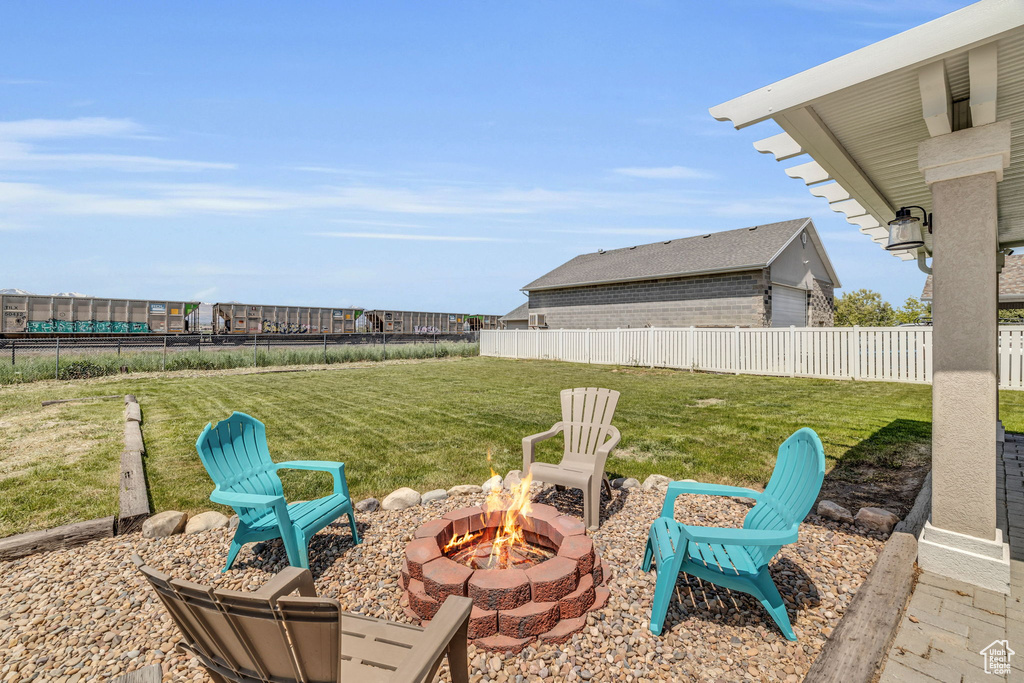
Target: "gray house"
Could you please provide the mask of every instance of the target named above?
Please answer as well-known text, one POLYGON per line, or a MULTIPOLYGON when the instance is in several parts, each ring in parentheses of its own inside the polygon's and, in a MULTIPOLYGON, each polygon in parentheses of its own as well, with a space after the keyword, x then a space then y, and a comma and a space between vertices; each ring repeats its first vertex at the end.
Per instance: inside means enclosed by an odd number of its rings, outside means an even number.
POLYGON ((528 293, 528 326, 555 329, 704 326, 720 327, 832 326, 834 310, 833 290, 841 286, 814 226, 809 217, 776 223, 580 255, 521 288, 528 293))
POLYGON ((499 319, 499 325, 501 329, 527 329, 529 317, 529 301, 524 301, 521 305, 514 309, 504 316, 499 319))

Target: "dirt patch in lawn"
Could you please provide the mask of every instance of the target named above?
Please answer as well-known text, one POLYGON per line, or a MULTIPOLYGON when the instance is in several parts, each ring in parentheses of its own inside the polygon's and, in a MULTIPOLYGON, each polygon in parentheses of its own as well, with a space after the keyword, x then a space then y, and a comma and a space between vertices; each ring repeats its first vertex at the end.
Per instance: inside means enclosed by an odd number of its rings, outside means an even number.
POLYGON ((885 465, 868 462, 840 463, 826 475, 818 500, 828 499, 845 507, 855 514, 862 507, 878 507, 893 511, 902 518, 908 514, 930 469, 931 448, 929 443, 906 444, 900 458, 895 458, 893 464, 885 465))
POLYGON ((74 464, 91 451, 95 446, 97 441, 109 438, 112 431, 110 425, 95 421, 83 413, 84 403, 74 404, 69 403, 5 415, 0 422, 0 479, 24 475, 35 465, 44 460, 50 463, 74 464))
POLYGON ((726 400, 719 398, 707 398, 703 399, 698 399, 693 402, 693 407, 705 407, 723 404, 726 400))

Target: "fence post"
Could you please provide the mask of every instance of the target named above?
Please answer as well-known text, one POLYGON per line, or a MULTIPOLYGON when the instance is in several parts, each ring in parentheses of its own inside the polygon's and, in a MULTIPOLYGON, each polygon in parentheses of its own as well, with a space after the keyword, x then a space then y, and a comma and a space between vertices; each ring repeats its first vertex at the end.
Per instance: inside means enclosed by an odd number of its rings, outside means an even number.
POLYGON ((257 354, 258 348, 258 344, 257 335, 254 333, 253 350, 254 367, 258 367, 257 354))
POLYGON ((382 331, 382 360, 386 362, 386 331, 382 331))
POLYGON ((328 364, 327 349, 327 335, 326 332, 323 336, 323 352, 324 364, 328 364))
POLYGON ((615 342, 614 347, 614 364, 618 365, 622 365, 621 358, 621 343, 620 339, 621 335, 621 328, 616 328, 615 342))
POLYGON ((860 342, 859 338, 860 330, 858 325, 854 325, 852 329, 852 338, 850 344, 849 354, 850 374, 852 379, 856 380, 860 379, 859 358, 860 342))
POLYGON ((740 346, 739 342, 740 336, 740 330, 739 326, 734 326, 733 343, 733 359, 735 374, 739 376, 741 367, 740 358, 740 346))
POLYGON ((586 346, 587 362, 589 365, 592 361, 592 339, 591 330, 587 327, 586 334, 586 346))
POLYGON ((436 359, 437 355, 437 336, 436 331, 435 331, 432 336, 433 336, 433 355, 436 359))
POLYGON ((787 363, 789 375, 791 377, 796 377, 796 355, 795 332, 795 326, 791 325, 789 329, 787 355, 787 363))
POLYGON ((688 334, 687 355, 687 365, 691 373, 695 370, 697 354, 696 351, 696 333, 695 326, 690 326, 688 334))
POLYGON ((563 361, 565 360, 564 345, 564 330, 560 328, 558 331, 558 360, 563 361))
POLYGON ((119 358, 121 354, 121 340, 122 339, 118 338, 117 343, 117 354, 119 358))
POLYGON ((59 379, 59 367, 60 345, 60 339, 58 336, 56 339, 56 350, 55 373, 55 379, 59 379))
POLYGON ((517 359, 519 358, 519 329, 513 330, 514 340, 514 358, 517 359))
POLYGON ((167 337, 166 334, 163 338, 163 345, 162 356, 161 371, 164 371, 166 368, 167 341, 167 337))
POLYGON ((16 339, 11 339, 11 363, 13 367, 15 365, 16 357, 15 344, 16 346, 16 339))
POLYGON ((649 327, 647 330, 647 345, 649 366, 652 370, 655 366, 654 351, 655 346, 654 341, 654 334, 655 328, 649 327))

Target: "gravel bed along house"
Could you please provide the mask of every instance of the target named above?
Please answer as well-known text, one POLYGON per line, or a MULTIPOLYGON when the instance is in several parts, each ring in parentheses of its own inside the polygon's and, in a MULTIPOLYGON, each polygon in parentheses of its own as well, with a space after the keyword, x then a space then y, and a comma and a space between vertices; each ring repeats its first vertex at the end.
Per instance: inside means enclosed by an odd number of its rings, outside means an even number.
MULTIPOLYGON (((646 629, 656 575, 639 571, 648 527, 660 512, 665 489, 615 489, 600 530, 592 534, 608 573, 609 602, 589 615, 586 628, 562 645, 531 644, 518 655, 505 657, 470 648, 471 681, 688 680, 728 681, 799 680, 811 664, 875 562, 884 538, 849 525, 812 516, 801 526, 800 542, 783 548, 772 564, 772 574, 789 606, 797 643, 786 642, 757 601, 682 575, 660 638, 646 629)), ((232 530, 214 530, 147 541, 139 533, 97 541, 74 549, 39 554, 0 565, 0 681, 40 680, 75 681, 99 680, 160 661, 167 681, 208 680, 204 668, 173 650, 180 634, 129 560, 136 551, 151 565, 176 577, 225 588, 255 590, 287 564, 280 541, 245 546, 231 572, 221 574, 232 530)), ((356 514, 364 544, 353 547, 344 519, 317 534, 310 544, 310 563, 320 594, 338 599, 346 610, 407 622, 399 576, 405 546, 417 525, 454 509, 483 502, 483 494, 460 495, 399 511, 376 511, 356 514)), ((730 498, 681 495, 676 504, 676 519, 697 525, 738 526, 749 506, 730 498)), ((534 498, 575 515, 583 512, 580 492, 537 488, 534 498)), ((449 680, 445 664, 440 680, 449 680)))

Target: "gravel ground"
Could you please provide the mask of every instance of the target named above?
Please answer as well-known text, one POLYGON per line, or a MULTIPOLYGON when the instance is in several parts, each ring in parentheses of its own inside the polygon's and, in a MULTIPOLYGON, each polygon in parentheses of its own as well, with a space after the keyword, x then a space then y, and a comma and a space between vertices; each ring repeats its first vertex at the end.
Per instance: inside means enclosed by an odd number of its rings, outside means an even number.
MULTIPOLYGON (((562 646, 536 644, 509 658, 470 649, 471 681, 687 680, 720 681, 801 680, 875 562, 884 539, 812 515, 802 526, 799 543, 784 547, 772 564, 772 574, 788 604, 798 643, 786 642, 756 600, 682 576, 661 637, 649 633, 647 622, 654 590, 654 574, 639 571, 649 523, 659 514, 665 490, 616 490, 600 530, 592 535, 609 575, 610 600, 603 609, 589 614, 587 627, 562 646)), ((231 573, 220 574, 231 532, 222 529, 151 541, 134 534, 0 564, 0 680, 96 681, 160 661, 167 681, 209 680, 198 663, 173 651, 179 633, 129 561, 134 550, 151 565, 178 577, 226 588, 255 590, 286 564, 279 541, 246 546, 231 573)), ((396 512, 363 513, 357 518, 365 543, 352 547, 346 524, 331 525, 311 542, 310 558, 319 593, 339 599, 344 609, 406 622, 398 577, 405 544, 417 525, 455 508, 481 503, 483 495, 468 495, 396 512)), ((684 495, 677 500, 676 519, 693 524, 739 526, 748 506, 734 499, 684 495)), ((544 489, 534 499, 580 515, 581 495, 544 489)))

